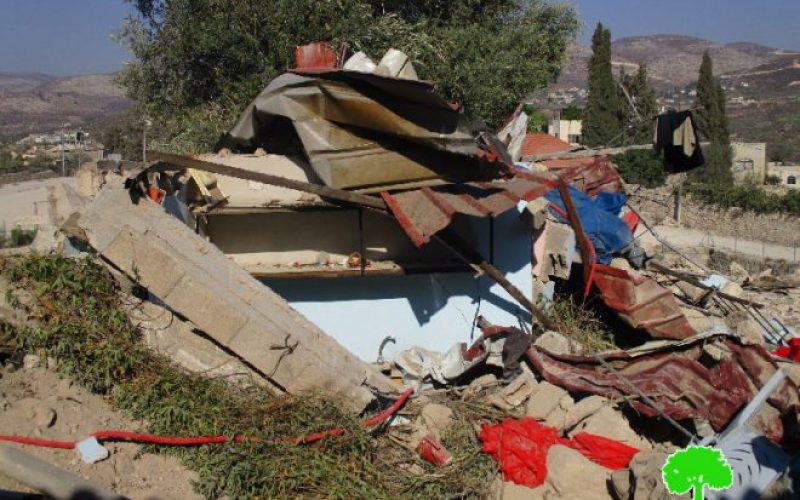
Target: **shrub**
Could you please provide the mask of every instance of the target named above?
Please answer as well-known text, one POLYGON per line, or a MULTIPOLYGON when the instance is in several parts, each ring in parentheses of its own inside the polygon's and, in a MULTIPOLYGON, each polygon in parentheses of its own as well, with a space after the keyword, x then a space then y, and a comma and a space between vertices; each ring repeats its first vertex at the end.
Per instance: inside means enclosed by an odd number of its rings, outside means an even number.
POLYGON ((705 184, 687 183, 686 187, 688 192, 702 202, 724 208, 736 207, 757 213, 781 213, 791 215, 800 215, 800 191, 790 191, 783 195, 770 193, 762 188, 750 185, 736 185, 730 186, 719 184, 705 184))
POLYGON ((619 173, 627 183, 639 184, 647 188, 653 188, 658 187, 664 184, 666 180, 663 161, 659 154, 651 150, 628 150, 624 154, 612 156, 612 161, 617 165, 619 173))

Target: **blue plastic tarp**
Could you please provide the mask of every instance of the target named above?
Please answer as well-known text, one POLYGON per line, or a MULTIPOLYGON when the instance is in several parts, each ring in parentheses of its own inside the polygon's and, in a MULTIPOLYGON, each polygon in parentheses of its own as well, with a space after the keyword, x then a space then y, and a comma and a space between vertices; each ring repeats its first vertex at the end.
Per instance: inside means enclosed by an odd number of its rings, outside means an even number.
MULTIPOLYGON (((619 252, 629 245, 633 239, 633 235, 623 220, 619 218, 619 214, 627 199, 623 193, 600 193, 593 199, 584 193, 569 185, 569 192, 583 228, 594 247, 598 263, 609 264, 613 254, 619 252)), ((558 207, 566 214, 566 209, 558 189, 553 189, 544 196, 548 201, 558 207)), ((564 217, 554 211, 554 215, 561 222, 570 223, 564 217)))

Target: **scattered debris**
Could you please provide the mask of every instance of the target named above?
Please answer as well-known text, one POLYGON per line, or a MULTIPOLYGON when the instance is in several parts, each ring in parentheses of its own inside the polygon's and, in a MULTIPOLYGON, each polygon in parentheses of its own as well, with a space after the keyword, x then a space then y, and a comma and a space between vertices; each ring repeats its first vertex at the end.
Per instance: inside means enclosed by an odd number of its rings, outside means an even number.
MULTIPOLYGON (((505 479, 532 488, 542 485, 548 476, 548 453, 553 446, 560 445, 575 450, 595 463, 610 469, 620 469, 628 466, 631 458, 640 450, 602 437, 585 433, 576 434, 572 439, 560 438, 556 429, 540 424, 529 416, 519 420, 505 419, 499 424, 482 426, 480 437, 483 443, 482 451, 491 455, 499 463, 505 479)), ((553 471, 564 472, 564 467, 554 467, 553 471)), ((571 477, 574 484, 576 475, 571 477)), ((564 462, 574 462, 569 459, 564 462)))
MULTIPOLYGON (((391 48, 377 64, 362 51, 351 55, 319 42, 296 48, 296 67, 272 81, 250 104, 213 154, 192 157, 150 152, 155 162, 133 172, 80 170, 77 190, 59 185, 49 195, 50 215, 32 246, 39 251, 98 255, 118 282, 126 316, 145 345, 182 370, 207 377, 223 377, 237 388, 286 397, 317 393, 342 402, 354 413, 379 411, 361 425, 379 430, 379 451, 390 455, 412 494, 435 480, 469 483, 471 489, 447 494, 542 498, 654 498, 666 495, 659 469, 675 444, 713 443, 744 464, 767 460, 776 466, 767 474, 736 473, 763 491, 789 466, 800 424, 800 338, 768 298, 798 287, 796 278, 776 277, 770 269, 754 277, 733 261, 728 275, 710 272, 670 246, 677 255, 654 258, 659 245, 644 242, 644 235, 666 247, 643 215, 627 207, 626 186, 603 150, 580 150, 527 134, 528 118, 520 106, 495 137, 436 94, 432 83, 420 81, 408 54, 391 48), (679 437, 664 437, 662 423, 679 437), (390 425, 382 423, 406 405, 390 425)), ((656 137, 673 170, 695 167, 703 161, 690 113, 661 115, 656 137)), ((226 431, 191 444, 242 442, 305 444, 343 435, 358 423, 291 438, 262 439, 226 431)), ((70 369, 59 353, 31 351, 7 367, 70 369)), ((31 405, 25 416, 41 431, 58 425, 59 415, 49 406, 31 405)), ((94 438, 74 443, 87 464, 108 458, 109 451, 94 438)), ((0 304, 0 328, 27 324, 5 296, 0 304)), ((187 444, 179 438, 168 438, 160 444, 187 444)))

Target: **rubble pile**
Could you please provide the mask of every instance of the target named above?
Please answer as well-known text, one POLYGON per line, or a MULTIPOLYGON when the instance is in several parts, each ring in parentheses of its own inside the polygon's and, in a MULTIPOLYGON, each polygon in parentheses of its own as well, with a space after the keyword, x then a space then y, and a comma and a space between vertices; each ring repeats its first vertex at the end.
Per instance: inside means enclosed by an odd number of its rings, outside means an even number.
POLYGON ((764 489, 779 483, 798 445, 800 358, 797 316, 783 317, 772 299, 797 289, 798 280, 766 274, 752 278, 738 265, 724 276, 677 254, 659 253, 649 223, 627 205, 624 183, 606 157, 582 155, 543 165, 522 155, 528 120, 519 109, 497 137, 436 95, 433 85, 419 80, 406 55, 393 49, 377 65, 361 52, 346 60, 323 43, 298 49, 298 67, 271 82, 248 108, 214 154, 191 157, 151 152, 156 161, 141 170, 107 175, 86 185, 96 191, 89 199, 65 187, 51 194, 53 231, 43 231, 39 244, 73 255, 87 252, 99 256, 121 280, 145 291, 146 303, 129 310, 138 323, 163 313, 177 322, 145 321, 148 343, 188 370, 203 373, 242 374, 280 395, 321 391, 359 413, 385 407, 410 387, 415 396, 385 427, 379 446, 396 456, 401 473, 422 478, 434 471, 453 480, 477 463, 487 477, 475 478, 479 493, 502 498, 660 498, 666 494, 660 471, 670 453, 692 444, 713 443, 723 449, 735 442, 753 458, 759 445, 786 467, 771 472, 734 466, 736 487, 753 483, 764 489), (614 346, 601 350, 573 336, 553 312, 565 297, 592 311, 614 346))

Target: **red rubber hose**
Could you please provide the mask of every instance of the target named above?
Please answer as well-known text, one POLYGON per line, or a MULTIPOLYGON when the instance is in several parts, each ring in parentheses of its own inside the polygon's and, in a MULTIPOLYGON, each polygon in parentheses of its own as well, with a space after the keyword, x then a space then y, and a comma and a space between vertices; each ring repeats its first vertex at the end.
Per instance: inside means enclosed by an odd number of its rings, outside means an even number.
MULTIPOLYGON (((237 435, 230 437, 224 435, 212 436, 182 437, 161 436, 123 431, 108 430, 95 432, 91 436, 100 441, 125 441, 143 444, 153 444, 175 446, 193 446, 218 443, 232 442, 236 443, 249 442, 283 442, 295 444, 306 444, 316 442, 328 437, 341 435, 345 433, 344 428, 335 428, 324 431, 310 434, 302 437, 290 438, 265 439, 254 436, 237 435)), ((63 449, 74 449, 79 442, 73 441, 58 441, 7 435, 0 435, 0 441, 50 448, 63 449)), ((373 417, 362 421, 362 427, 372 427, 384 422, 399 410, 413 393, 414 389, 408 388, 390 407, 373 417)))

